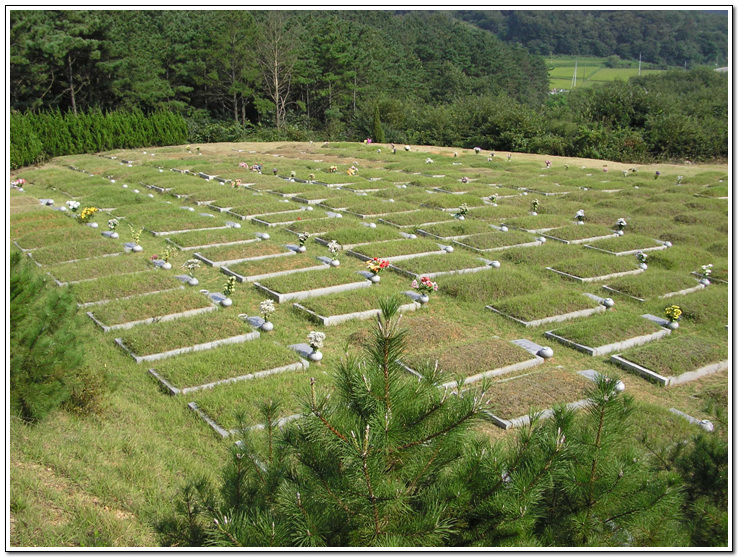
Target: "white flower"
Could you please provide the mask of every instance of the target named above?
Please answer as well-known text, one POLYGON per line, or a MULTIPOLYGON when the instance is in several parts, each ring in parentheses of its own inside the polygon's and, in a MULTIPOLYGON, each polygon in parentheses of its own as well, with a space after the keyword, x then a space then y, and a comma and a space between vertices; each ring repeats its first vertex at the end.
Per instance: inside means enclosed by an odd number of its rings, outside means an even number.
POLYGON ((269 315, 275 311, 274 303, 271 299, 267 299, 260 303, 260 312, 264 317, 265 320, 268 320, 269 315))
POLYGON ((326 335, 321 332, 311 331, 307 336, 308 341, 310 346, 314 349, 318 349, 322 348, 326 335))
POLYGON ((578 210, 575 216, 576 218, 580 220, 584 218, 584 212, 581 208, 580 210, 578 210))
POLYGON ((80 202, 72 200, 66 202, 66 204, 72 212, 74 212, 79 208, 80 204, 80 202))
POLYGON ((332 241, 328 243, 327 247, 330 252, 334 255, 340 250, 340 245, 334 240, 330 240, 332 241))
POLYGON ((434 162, 433 159, 429 158, 427 158, 425 162, 428 164, 432 164, 434 162))
POLYGON ((117 219, 113 218, 108 221, 108 227, 112 232, 118 226, 119 222, 117 219))

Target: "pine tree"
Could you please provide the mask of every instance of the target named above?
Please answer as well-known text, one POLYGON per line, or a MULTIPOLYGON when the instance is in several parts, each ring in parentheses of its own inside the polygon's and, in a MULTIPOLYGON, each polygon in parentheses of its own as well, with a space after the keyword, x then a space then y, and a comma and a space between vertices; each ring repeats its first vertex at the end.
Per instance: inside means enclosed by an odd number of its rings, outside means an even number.
POLYGON ((12 251, 10 259, 10 412, 30 421, 39 420, 72 396, 83 359, 83 355, 77 332, 80 325, 74 320, 78 309, 72 295, 66 290, 47 288, 45 278, 17 251, 12 251))

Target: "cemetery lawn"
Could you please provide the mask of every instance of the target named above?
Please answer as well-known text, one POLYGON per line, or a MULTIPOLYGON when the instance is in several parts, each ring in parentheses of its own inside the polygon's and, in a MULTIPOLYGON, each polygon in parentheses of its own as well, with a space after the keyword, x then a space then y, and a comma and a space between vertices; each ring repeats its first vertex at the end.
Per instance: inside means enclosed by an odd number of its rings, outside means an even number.
POLYGON ((158 373, 176 387, 181 388, 192 387, 281 367, 300 362, 299 354, 268 339, 262 338, 239 344, 226 345, 210 350, 184 354, 154 362, 148 367, 153 367, 158 373))
MULTIPOLYGON (((147 273, 138 273, 130 275, 122 275, 103 277, 93 280, 81 282, 70 286, 70 290, 79 303, 89 303, 160 291, 181 288, 181 283, 171 275, 151 270, 147 273)), ((146 299, 141 301, 146 304, 146 299)))
POLYGON ((414 258, 398 262, 392 266, 417 275, 422 275, 430 273, 444 272, 484 267, 489 266, 486 262, 477 256, 455 251, 445 255, 437 254, 414 258))
POLYGON ((144 301, 136 298, 132 299, 114 300, 108 303, 95 307, 90 311, 99 321, 108 326, 164 316, 207 307, 212 305, 208 298, 194 289, 178 290, 151 295, 144 301))
POLYGON ((676 273, 668 271, 662 271, 649 269, 644 273, 638 275, 622 277, 609 281, 607 286, 617 291, 637 298, 646 299, 698 286, 697 280, 693 277, 689 275, 676 273))
POLYGON ((587 388, 591 386, 591 382, 578 374, 568 370, 560 369, 551 369, 544 371, 535 371, 526 373, 518 377, 495 380, 488 392, 490 401, 489 411, 493 414, 504 419, 511 419, 526 415, 532 410, 541 411, 557 405, 584 399, 587 388))
POLYGON ((48 272, 60 282, 73 282, 98 278, 109 276, 130 274, 153 270, 152 266, 142 254, 123 254, 119 256, 113 256, 59 264, 48 268, 48 272))
POLYGON ((534 356, 525 350, 507 341, 500 339, 492 338, 460 345, 446 346, 439 349, 426 351, 403 358, 403 363, 422 374, 425 366, 433 367, 437 361, 439 368, 446 372, 446 376, 440 381, 445 382, 453 381, 458 377, 465 378, 532 359, 534 356))
POLYGON ((658 325, 647 319, 635 314, 611 310, 601 314, 592 316, 584 320, 575 322, 552 330, 554 334, 582 345, 594 348, 640 336, 651 334, 663 329, 658 325))
POLYGON ((115 254, 122 254, 123 250, 120 241, 100 238, 78 241, 71 244, 56 245, 39 248, 33 251, 32 256, 34 260, 43 265, 53 265, 62 263, 72 261, 115 254))
POLYGON ((629 234, 627 233, 619 237, 595 241, 587 245, 603 250, 609 251, 614 253, 618 253, 630 251, 657 247, 662 245, 662 243, 651 238, 637 234, 629 234))
POLYGON ((381 259, 398 256, 442 251, 439 245, 434 241, 422 238, 418 238, 413 240, 403 239, 379 243, 363 245, 351 250, 357 253, 371 258, 376 257, 381 259))
POLYGON ((708 365, 728 359, 728 348, 727 337, 720 338, 716 335, 704 335, 698 336, 678 332, 656 342, 622 352, 620 356, 627 360, 665 376, 677 376, 683 373, 692 371, 708 365))
POLYGON ((524 321, 531 321, 597 307, 597 302, 577 292, 566 290, 565 291, 550 289, 528 295, 509 298, 494 302, 494 308, 508 315, 524 321))
POLYGON ((345 262, 339 267, 329 267, 324 270, 309 271, 283 276, 260 280, 259 283, 273 291, 280 293, 290 293, 317 289, 327 287, 366 281, 367 279, 361 275, 357 274, 357 267, 351 268, 344 266, 345 262))
POLYGON ((213 244, 229 243, 243 241, 256 241, 255 234, 258 230, 254 228, 243 228, 247 225, 242 224, 242 229, 237 229, 231 228, 201 231, 185 232, 180 234, 172 235, 167 237, 167 242, 179 248, 190 248, 206 246, 213 244))
POLYGON ((242 263, 227 264, 228 269, 244 277, 257 276, 265 274, 315 267, 322 265, 326 265, 309 253, 306 252, 302 254, 298 253, 293 256, 277 257, 260 260, 240 262, 242 263))
POLYGON ((638 269, 637 261, 633 258, 615 257, 606 254, 594 253, 571 260, 554 263, 551 267, 556 270, 581 278, 592 278, 612 274, 636 270, 638 269))
POLYGON ((477 251, 494 250, 501 248, 534 242, 536 238, 532 235, 528 233, 514 230, 509 230, 505 232, 498 231, 472 235, 459 240, 455 240, 454 243, 477 251))
POLYGON ((259 410, 260 406, 267 401, 278 401, 280 406, 278 417, 282 418, 301 413, 303 406, 300 400, 307 400, 306 395, 309 391, 310 370, 296 370, 217 387, 185 395, 188 401, 194 401, 199 408, 226 430, 236 429, 242 424, 248 427, 263 423, 263 418, 259 410))
POLYGON ((259 242, 229 245, 197 250, 197 253, 211 261, 216 262, 235 260, 274 255, 278 255, 290 253, 290 250, 284 246, 268 241, 261 241, 259 242))

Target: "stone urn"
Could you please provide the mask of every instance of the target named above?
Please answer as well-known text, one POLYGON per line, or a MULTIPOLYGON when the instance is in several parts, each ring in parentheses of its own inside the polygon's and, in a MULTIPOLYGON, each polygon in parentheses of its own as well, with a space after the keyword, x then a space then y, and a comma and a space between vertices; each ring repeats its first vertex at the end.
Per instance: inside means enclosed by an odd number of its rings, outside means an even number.
POLYGON ((164 262, 161 266, 162 269, 167 270, 171 270, 172 268, 172 264, 168 262, 164 262))
POLYGON ((318 362, 322 360, 323 356, 323 355, 319 350, 315 349, 314 348, 312 352, 308 354, 308 359, 313 362, 318 362))
POLYGON ((266 321, 261 325, 260 329, 263 331, 268 332, 274 329, 274 325, 271 321, 266 321))
POLYGON ((606 298, 601 301, 602 305, 609 309, 610 307, 611 309, 614 305, 614 300, 611 298, 606 298))
POLYGON ((554 353, 552 349, 549 347, 542 347, 537 353, 537 355, 545 359, 549 359, 553 357, 554 353))
POLYGON ((679 328, 679 323, 676 321, 669 321, 666 325, 667 328, 673 330, 679 328))
POLYGON ((376 274, 374 274, 368 279, 374 284, 380 283, 381 279, 380 275, 376 274))
POLYGON ((336 267, 340 266, 340 261, 336 259, 332 259, 330 262, 330 265, 334 267, 336 267))
POLYGON ((430 298, 429 297, 429 296, 425 294, 421 294, 418 299, 419 302, 424 305, 428 303, 430 298))
POLYGON ((706 286, 710 285, 711 284, 710 280, 706 278, 701 278, 699 282, 703 285, 706 286))
POLYGON ((645 263, 639 263, 639 268, 643 270, 646 270, 648 267, 649 266, 645 263))
POLYGON ((139 245, 137 244, 133 246, 132 249, 133 252, 142 252, 143 250, 143 248, 139 245))
POLYGON ((233 302, 231 301, 233 300, 228 297, 227 297, 220 301, 221 306, 225 307, 229 307, 231 306, 233 302))
POLYGON ((303 245, 297 247, 297 252, 302 253, 306 252, 306 247, 303 245))
POLYGON ((499 261, 495 260, 490 263, 490 266, 497 269, 500 268, 501 265, 499 261))
POLYGON ((199 280, 194 277, 192 277, 188 280, 188 284, 192 286, 195 286, 199 284, 199 280))

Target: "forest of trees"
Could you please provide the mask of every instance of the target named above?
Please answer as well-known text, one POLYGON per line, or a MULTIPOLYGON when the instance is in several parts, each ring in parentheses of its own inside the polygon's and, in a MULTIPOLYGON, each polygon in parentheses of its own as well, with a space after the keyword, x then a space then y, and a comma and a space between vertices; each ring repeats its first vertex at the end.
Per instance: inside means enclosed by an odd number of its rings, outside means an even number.
POLYGON ((637 60, 641 56, 646 63, 666 66, 727 65, 728 45, 727 11, 722 14, 704 11, 671 11, 601 10, 597 11, 537 10, 495 10, 491 11, 454 11, 455 16, 493 33, 503 41, 524 45, 531 53, 543 55, 562 54, 605 57, 615 55, 623 59, 637 60))
POLYGON ((661 159, 711 160, 727 157, 727 77, 692 65, 711 64, 727 54, 727 17, 691 11, 647 12, 623 11, 580 12, 534 11, 495 12, 285 11, 111 11, 13 10, 10 19, 10 108, 20 113, 56 110, 75 115, 98 111, 169 111, 186 120, 189 142, 253 140, 360 140, 382 132, 387 141, 510 150, 644 162, 661 159), (688 55, 690 71, 682 69, 658 78, 643 78, 550 96, 544 54, 574 52, 626 58, 642 51, 645 62, 681 64, 688 55))

